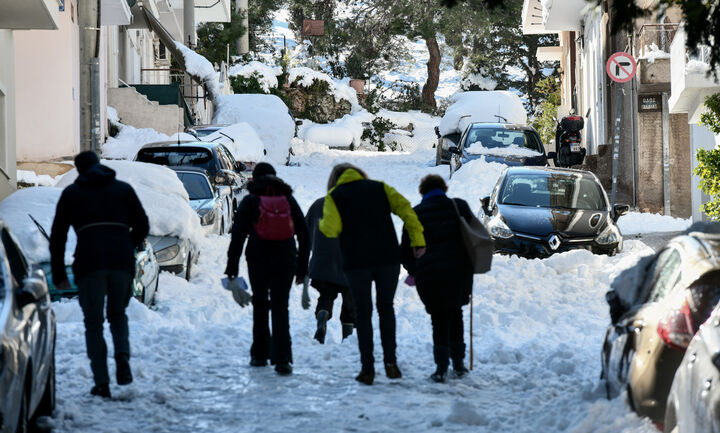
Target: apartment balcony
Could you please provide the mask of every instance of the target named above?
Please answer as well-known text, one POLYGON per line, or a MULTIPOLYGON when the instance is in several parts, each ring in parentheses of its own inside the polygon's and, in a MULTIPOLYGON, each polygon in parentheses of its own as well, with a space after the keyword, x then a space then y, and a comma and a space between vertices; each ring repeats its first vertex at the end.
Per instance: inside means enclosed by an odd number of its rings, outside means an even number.
POLYGON ((26 30, 35 29, 39 29, 54 30, 58 29, 58 21, 59 9, 65 7, 65 0, 3 0, 0 4, 0 29, 26 30))
POLYGON ((636 34, 638 65, 638 89, 640 93, 661 93, 670 91, 671 73, 670 53, 672 42, 678 29, 678 23, 664 23, 660 24, 644 24, 636 34))
MULTIPOLYGON (((686 50, 686 37, 684 31, 680 28, 671 45, 671 95, 668 102, 671 113, 688 113, 688 122, 693 123, 698 123, 703 110, 705 97, 720 91, 720 82, 715 77, 710 69, 708 61, 709 53, 709 47, 700 47, 697 56, 689 56, 686 50)), ((719 77, 720 71, 716 71, 719 77)))
POLYGON ((580 31, 582 27, 583 15, 584 10, 593 3, 586 0, 524 0, 522 15, 522 25, 524 34, 539 34, 558 33, 562 31, 580 31))

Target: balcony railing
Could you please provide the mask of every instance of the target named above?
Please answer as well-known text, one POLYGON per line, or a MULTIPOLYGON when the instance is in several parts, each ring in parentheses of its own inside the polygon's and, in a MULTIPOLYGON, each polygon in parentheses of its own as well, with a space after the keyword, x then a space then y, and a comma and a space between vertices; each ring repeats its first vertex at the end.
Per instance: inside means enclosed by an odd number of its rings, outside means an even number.
POLYGON ((672 42, 677 32, 679 23, 663 23, 661 24, 645 24, 641 26, 636 35, 638 42, 638 53, 639 57, 644 56, 653 44, 657 46, 659 50, 669 53, 672 42))

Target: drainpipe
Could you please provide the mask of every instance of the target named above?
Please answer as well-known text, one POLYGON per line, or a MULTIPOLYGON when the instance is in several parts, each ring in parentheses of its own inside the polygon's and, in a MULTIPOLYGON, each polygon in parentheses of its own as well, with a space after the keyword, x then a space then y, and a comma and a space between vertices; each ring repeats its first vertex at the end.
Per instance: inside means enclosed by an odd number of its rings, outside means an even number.
MULTIPOLYGON (((197 41, 195 23, 195 7, 194 0, 183 0, 183 43, 193 50, 197 47, 197 41)), ((193 81, 190 75, 186 73, 184 75, 184 96, 189 107, 190 107, 194 118, 197 114, 196 105, 199 101, 194 93, 193 81)))
POLYGON ((78 2, 78 17, 80 33, 79 41, 80 73, 79 99, 80 119, 80 151, 94 150, 99 152, 100 144, 100 79, 99 74, 100 68, 99 61, 100 37, 100 0, 87 0, 78 2))
POLYGON ((670 154, 669 131, 669 109, 667 92, 662 92, 662 147, 663 169, 663 185, 664 207, 664 215, 671 215, 671 205, 670 196, 671 192, 670 183, 670 154))

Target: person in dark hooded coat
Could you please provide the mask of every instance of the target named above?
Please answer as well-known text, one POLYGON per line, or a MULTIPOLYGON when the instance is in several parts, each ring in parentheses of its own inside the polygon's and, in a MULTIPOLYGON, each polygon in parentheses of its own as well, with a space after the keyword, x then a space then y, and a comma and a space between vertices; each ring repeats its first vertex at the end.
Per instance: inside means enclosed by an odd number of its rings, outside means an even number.
POLYGON ((131 286, 135 270, 135 250, 142 247, 149 230, 148 218, 133 188, 127 183, 117 180, 115 171, 99 163, 99 158, 94 152, 86 151, 77 155, 74 162, 79 175, 74 183, 64 190, 58 202, 50 239, 51 264, 54 284, 60 289, 70 288, 65 266, 65 252, 68 230, 71 225, 77 235, 73 267, 75 282, 79 290, 79 302, 84 315, 86 345, 95 384, 90 393, 106 398, 110 397, 106 344, 103 335, 103 307, 107 296, 107 316, 114 343, 116 366, 116 378, 119 385, 129 384, 133 380, 129 363, 130 355, 128 321, 125 311, 132 294, 131 286))
POLYGON ((403 264, 410 276, 414 277, 419 295, 431 317, 433 331, 434 355, 437 369, 431 376, 432 381, 445 382, 450 357, 453 362, 453 369, 457 376, 462 376, 468 373, 463 361, 465 354, 465 345, 463 335, 463 325, 462 306, 469 303, 473 280, 473 268, 462 237, 458 213, 469 222, 473 220, 473 215, 467 202, 461 199, 446 197, 447 187, 442 177, 435 175, 428 175, 422 179, 419 190, 423 198, 421 203, 413 208, 424 229, 424 233, 427 244, 427 253, 421 257, 416 257, 413 253, 408 232, 404 230, 402 242, 403 264))
POLYGON ((303 213, 292 194, 292 188, 278 177, 273 167, 266 163, 258 163, 253 172, 253 178, 248 184, 249 193, 241 202, 236 213, 228 253, 228 260, 225 274, 231 279, 238 277, 238 268, 244 245, 247 239, 246 257, 250 284, 252 290, 253 320, 253 343, 251 349, 251 365, 259 367, 267 365, 268 358, 278 374, 287 375, 292 373, 292 358, 288 311, 289 295, 294 276, 297 284, 302 284, 307 272, 310 247, 308 231, 303 213), (288 200, 295 235, 282 240, 263 240, 256 229, 261 215, 261 198, 264 196, 276 197, 283 196, 288 200), (272 335, 268 325, 268 315, 271 311, 272 317, 272 335))

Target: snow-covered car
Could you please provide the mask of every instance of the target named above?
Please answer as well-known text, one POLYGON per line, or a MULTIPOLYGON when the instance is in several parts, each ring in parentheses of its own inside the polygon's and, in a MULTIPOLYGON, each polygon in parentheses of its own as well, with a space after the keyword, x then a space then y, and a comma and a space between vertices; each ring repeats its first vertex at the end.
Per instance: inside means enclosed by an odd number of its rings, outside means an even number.
POLYGON ((183 184, 189 196, 191 206, 197 213, 200 219, 204 234, 223 234, 228 232, 233 220, 233 213, 230 188, 224 185, 213 184, 208 174, 205 170, 193 167, 171 167, 183 184))
MULTIPOLYGON (((190 205, 189 196, 182 183, 174 171, 164 166, 135 161, 113 160, 103 160, 102 163, 115 170, 117 178, 130 184, 137 194, 149 219, 150 229, 148 240, 154 251, 160 270, 174 273, 190 279, 192 265, 197 262, 200 242, 203 237, 203 231, 197 214, 190 205)), ((62 177, 55 186, 63 188, 72 183, 77 176, 77 171, 73 169, 62 177)))
POLYGON ((228 126, 229 125, 216 125, 211 124, 207 125, 195 125, 187 127, 185 131, 187 133, 199 140, 203 140, 203 138, 216 132, 228 126))
POLYGON ((195 167, 206 171, 216 185, 223 185, 229 187, 231 192, 229 196, 231 210, 236 210, 240 202, 247 192, 246 185, 249 177, 245 174, 246 168, 244 164, 235 160, 230 152, 223 144, 199 141, 189 142, 176 142, 168 141, 147 144, 140 149, 135 157, 136 161, 170 167, 195 167))
POLYGON ((509 167, 503 171, 494 188, 491 196, 482 198, 482 206, 484 222, 494 241, 495 251, 504 254, 516 254, 527 258, 547 257, 555 253, 584 248, 598 254, 612 255, 622 250, 623 238, 617 224, 619 217, 627 213, 630 206, 618 204, 612 207, 602 186, 592 172, 578 170, 535 167, 509 167))
POLYGON ((255 94, 234 94, 217 96, 213 124, 230 124, 247 123, 256 131, 267 152, 267 157, 277 164, 287 164, 292 150, 291 143, 296 134, 296 123, 286 104, 277 95, 255 94))
POLYGON ((718 305, 710 316, 700 328, 688 347, 682 362, 675 375, 668 398, 664 424, 665 432, 700 433, 720 433, 720 305, 718 305))
POLYGON ((451 153, 450 170, 451 175, 464 164, 472 160, 483 158, 489 162, 496 162, 511 166, 548 166, 548 160, 545 150, 539 135, 533 127, 523 125, 498 123, 471 123, 461 137, 457 146, 452 146, 447 150, 451 153))
POLYGON ((516 95, 507 91, 470 91, 457 93, 450 98, 451 104, 435 130, 438 140, 436 147, 436 165, 450 164, 452 155, 448 150, 453 146, 458 146, 460 138, 470 124, 479 122, 488 123, 506 123, 523 125, 527 124, 527 114, 520 98, 516 95))
POLYGON ((720 298, 720 236, 693 232, 673 238, 659 253, 640 260, 634 267, 620 273, 613 281, 607 296, 612 322, 606 330, 602 353, 602 376, 609 399, 626 390, 633 409, 641 416, 650 418, 654 423, 663 423, 672 381, 693 337, 701 324, 705 322, 720 298))
POLYGON ((0 221, 0 294, 0 397, 0 430, 4 432, 19 432, 34 431, 38 416, 51 416, 55 406, 55 345, 56 325, 45 275, 40 268, 30 263, 5 223, 0 221))
MULTIPOLYGON (((0 203, 0 216, 17 236, 21 245, 28 253, 30 259, 46 273, 51 300, 55 301, 63 297, 73 297, 78 295, 78 289, 74 283, 72 265, 76 239, 74 232, 69 233, 65 259, 67 272, 71 285, 67 290, 60 290, 53 284, 49 251, 49 233, 55 214, 56 207, 62 192, 62 188, 50 187, 34 187, 18 190, 0 203)), ((133 282, 133 296, 147 305, 151 305, 154 299, 154 295, 157 289, 159 268, 152 246, 147 242, 143 249, 136 251, 135 275, 133 282)))

